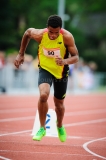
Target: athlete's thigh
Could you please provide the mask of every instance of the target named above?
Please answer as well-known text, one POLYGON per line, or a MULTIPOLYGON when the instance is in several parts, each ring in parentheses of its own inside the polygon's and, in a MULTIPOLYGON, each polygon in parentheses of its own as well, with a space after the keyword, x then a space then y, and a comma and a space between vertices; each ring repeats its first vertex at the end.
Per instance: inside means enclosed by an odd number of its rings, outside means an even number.
POLYGON ((60 99, 64 99, 66 95, 67 85, 68 81, 68 77, 65 77, 61 79, 57 79, 55 78, 53 82, 54 88, 54 97, 57 97, 55 98, 62 100, 60 99))
POLYGON ((52 85, 52 81, 53 77, 49 72, 41 68, 39 68, 39 73, 38 84, 40 92, 40 94, 44 93, 49 94, 51 85, 52 85))
POLYGON ((50 85, 47 83, 43 83, 39 85, 39 87, 40 97, 42 95, 46 95, 48 97, 50 93, 50 85))

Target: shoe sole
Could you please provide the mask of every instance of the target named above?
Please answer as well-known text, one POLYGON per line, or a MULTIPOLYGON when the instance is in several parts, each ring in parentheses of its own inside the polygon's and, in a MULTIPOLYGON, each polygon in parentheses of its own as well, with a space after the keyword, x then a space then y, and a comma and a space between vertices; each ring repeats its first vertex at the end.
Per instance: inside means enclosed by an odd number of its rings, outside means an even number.
POLYGON ((45 132, 44 134, 40 139, 36 137, 36 138, 33 137, 32 139, 36 141, 41 141, 42 139, 46 134, 45 132))

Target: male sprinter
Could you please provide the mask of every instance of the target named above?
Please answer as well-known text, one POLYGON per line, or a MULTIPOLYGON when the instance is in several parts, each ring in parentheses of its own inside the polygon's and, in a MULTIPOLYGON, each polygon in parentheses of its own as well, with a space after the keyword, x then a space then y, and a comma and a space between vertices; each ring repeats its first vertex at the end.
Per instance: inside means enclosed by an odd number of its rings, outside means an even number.
POLYGON ((24 54, 29 41, 32 39, 39 43, 38 57, 39 59, 39 77, 38 82, 39 90, 40 94, 38 102, 38 108, 40 124, 40 128, 37 133, 33 136, 33 140, 41 141, 42 137, 46 135, 45 120, 46 122, 46 115, 48 111, 48 99, 50 92, 50 88, 53 82, 54 92, 54 101, 55 109, 57 117, 57 126, 58 136, 61 142, 65 142, 67 137, 66 131, 64 127, 62 122, 64 117, 65 109, 64 105, 64 101, 66 94, 68 78, 69 68, 68 64, 73 64, 77 62, 78 62, 79 58, 78 51, 76 47, 73 35, 68 31, 62 28, 62 18, 57 15, 52 15, 48 18, 47 23, 47 28, 41 29, 30 28, 26 30, 22 38, 20 49, 18 54, 14 63, 17 68, 24 62, 24 54))

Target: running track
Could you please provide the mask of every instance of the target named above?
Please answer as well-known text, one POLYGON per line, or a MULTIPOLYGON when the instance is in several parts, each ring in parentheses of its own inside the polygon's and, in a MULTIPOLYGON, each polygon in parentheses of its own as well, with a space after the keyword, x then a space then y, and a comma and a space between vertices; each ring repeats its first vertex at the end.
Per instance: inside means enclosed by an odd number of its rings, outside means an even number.
MULTIPOLYGON (((106 159, 106 94, 88 94, 84 95, 67 95, 65 102, 66 110, 64 120, 64 125, 66 128, 68 136, 67 141, 62 144, 57 137, 44 137, 41 142, 33 141, 31 135, 35 117, 37 106, 38 96, 16 96, 0 95, 0 160, 59 160, 97 160, 106 159)), ((49 107, 54 109, 54 103, 53 105, 52 95, 49 98, 49 107)))

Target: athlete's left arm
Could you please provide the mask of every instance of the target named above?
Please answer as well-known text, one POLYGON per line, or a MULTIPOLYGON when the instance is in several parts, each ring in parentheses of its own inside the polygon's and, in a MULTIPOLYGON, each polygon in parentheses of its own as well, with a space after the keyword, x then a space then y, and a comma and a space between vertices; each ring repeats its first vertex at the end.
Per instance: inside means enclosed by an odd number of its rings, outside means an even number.
POLYGON ((65 45, 67 48, 71 56, 68 57, 70 58, 65 59, 65 63, 68 64, 73 64, 77 62, 78 62, 79 58, 79 56, 77 48, 75 44, 75 41, 73 36, 70 32, 66 31, 66 35, 64 37, 64 41, 65 45))
POLYGON ((64 43, 67 48, 69 53, 70 53, 71 56, 67 57, 69 58, 64 59, 60 58, 56 58, 56 64, 60 66, 72 64, 77 63, 79 59, 79 56, 77 48, 75 44, 75 42, 74 38, 71 33, 65 30, 64 29, 63 40, 64 38, 64 43))

